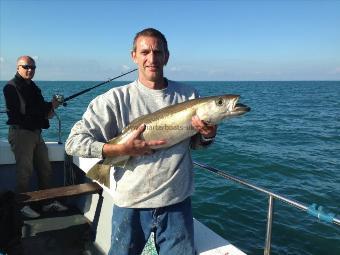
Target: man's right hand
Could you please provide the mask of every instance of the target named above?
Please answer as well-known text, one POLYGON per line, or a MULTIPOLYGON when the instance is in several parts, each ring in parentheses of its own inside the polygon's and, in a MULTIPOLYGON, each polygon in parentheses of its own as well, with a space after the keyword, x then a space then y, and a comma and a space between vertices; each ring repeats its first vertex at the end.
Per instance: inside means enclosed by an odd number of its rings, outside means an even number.
POLYGON ((51 101, 53 110, 59 107, 61 103, 62 102, 58 101, 56 97, 53 97, 51 101))
POLYGON ((105 144, 103 148, 103 156, 105 157, 116 156, 120 156, 125 155, 134 156, 149 155, 153 153, 152 147, 155 146, 166 144, 166 140, 156 140, 146 141, 141 138, 141 136, 145 130, 147 125, 143 124, 136 129, 132 135, 125 143, 121 144, 105 144))

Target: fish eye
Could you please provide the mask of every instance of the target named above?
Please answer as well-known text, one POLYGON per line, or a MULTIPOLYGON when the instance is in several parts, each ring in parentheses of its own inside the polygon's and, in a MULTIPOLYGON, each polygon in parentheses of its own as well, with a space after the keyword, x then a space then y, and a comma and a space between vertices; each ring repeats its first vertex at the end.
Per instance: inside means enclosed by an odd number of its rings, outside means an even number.
POLYGON ((224 101, 223 98, 219 97, 221 98, 216 99, 216 101, 215 101, 217 106, 223 106, 224 105, 224 101))

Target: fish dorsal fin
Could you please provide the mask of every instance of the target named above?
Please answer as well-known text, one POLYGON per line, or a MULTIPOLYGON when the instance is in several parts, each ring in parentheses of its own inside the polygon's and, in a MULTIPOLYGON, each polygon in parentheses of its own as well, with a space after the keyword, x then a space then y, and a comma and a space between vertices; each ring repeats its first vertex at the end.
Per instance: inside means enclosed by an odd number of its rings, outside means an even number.
POLYGON ((122 129, 121 134, 123 134, 123 133, 128 131, 129 129, 129 125, 126 126, 122 129))
POLYGON ((169 115, 179 112, 180 110, 184 110, 193 106, 199 102, 200 102, 200 99, 196 99, 194 100, 190 100, 172 105, 167 106, 156 111, 138 117, 129 123, 129 125, 124 128, 121 133, 137 129, 140 125, 144 123, 146 124, 155 120, 159 119, 164 118, 169 115))
POLYGON ((120 136, 117 136, 113 138, 108 141, 108 143, 113 144, 113 143, 118 144, 119 140, 120 140, 120 136))

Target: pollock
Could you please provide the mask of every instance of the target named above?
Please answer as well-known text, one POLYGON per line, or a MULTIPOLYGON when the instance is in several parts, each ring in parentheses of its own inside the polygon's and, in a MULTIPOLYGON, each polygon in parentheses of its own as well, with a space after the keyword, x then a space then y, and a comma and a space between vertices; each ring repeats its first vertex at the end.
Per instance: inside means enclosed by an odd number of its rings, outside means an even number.
MULTIPOLYGON (((107 142, 110 144, 122 144, 129 140, 139 126, 145 123, 145 130, 140 137, 146 141, 157 140, 167 140, 165 144, 152 147, 152 149, 166 148, 178 143, 198 133, 191 125, 192 116, 198 115, 199 119, 210 125, 215 125, 228 118, 239 116, 250 111, 249 107, 243 104, 237 103, 240 96, 227 94, 227 95, 204 97, 190 100, 163 108, 153 113, 142 116, 132 121, 127 127, 123 129, 120 135, 107 142)), ((108 157, 102 160, 95 165, 88 171, 87 176, 92 179, 97 181, 109 187, 110 169, 113 166, 119 166, 123 168, 130 156, 126 155, 127 156, 108 157)))

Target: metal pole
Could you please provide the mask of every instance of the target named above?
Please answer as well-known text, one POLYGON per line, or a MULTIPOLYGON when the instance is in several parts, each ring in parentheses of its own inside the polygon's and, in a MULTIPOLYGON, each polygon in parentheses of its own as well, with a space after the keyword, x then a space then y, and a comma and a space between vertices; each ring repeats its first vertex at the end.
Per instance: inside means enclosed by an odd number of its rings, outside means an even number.
POLYGON ((273 209, 274 199, 272 195, 269 196, 268 207, 267 222, 266 237, 265 244, 264 255, 270 255, 271 249, 271 241, 272 229, 273 213, 273 209))
POLYGON ((216 168, 194 161, 194 165, 198 166, 204 169, 223 177, 223 178, 231 180, 242 185, 246 186, 255 190, 269 195, 269 200, 267 218, 266 240, 265 241, 264 255, 270 255, 271 249, 271 240, 272 230, 273 212, 274 198, 284 202, 291 206, 295 207, 304 211, 306 211, 310 214, 317 217, 321 220, 331 223, 333 223, 340 226, 340 219, 336 218, 333 214, 327 214, 323 212, 320 208, 315 213, 316 207, 308 207, 296 201, 294 201, 283 196, 279 195, 257 186, 249 183, 243 180, 228 174, 216 168))
POLYGON ((290 199, 286 198, 282 196, 269 191, 263 188, 259 187, 239 178, 233 176, 216 168, 194 161, 194 164, 200 167, 216 174, 225 178, 241 184, 250 188, 264 193, 274 197, 295 207, 302 210, 307 211, 308 207, 290 199))
POLYGON ((58 144, 62 144, 61 139, 61 121, 57 113, 55 111, 54 113, 58 120, 58 144))

